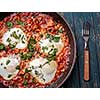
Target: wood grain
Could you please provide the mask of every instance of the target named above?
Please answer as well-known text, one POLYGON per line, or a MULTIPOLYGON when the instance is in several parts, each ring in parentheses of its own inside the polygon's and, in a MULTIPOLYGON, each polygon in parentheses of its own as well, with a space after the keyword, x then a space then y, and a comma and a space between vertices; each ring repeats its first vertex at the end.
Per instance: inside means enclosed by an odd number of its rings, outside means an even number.
POLYGON ((66 88, 67 87, 74 87, 78 88, 76 87, 89 88, 95 88, 100 87, 100 54, 99 56, 100 52, 100 38, 98 37, 100 34, 100 13, 88 13, 90 12, 86 13, 85 12, 83 13, 76 13, 78 12, 73 13, 65 12, 64 15, 65 19, 67 20, 73 31, 76 39, 77 49, 77 56, 76 63, 74 67, 73 71, 70 77, 69 78, 62 86, 66 88), (82 38, 82 26, 84 21, 88 21, 89 22, 91 26, 90 33, 89 47, 90 55, 90 80, 86 82, 85 80, 84 82, 84 42, 82 38))
POLYGON ((89 65, 90 67, 89 60, 89 50, 85 49, 84 50, 84 79, 85 81, 89 81, 90 77, 89 79, 89 71, 90 73, 89 69, 90 71, 89 65))

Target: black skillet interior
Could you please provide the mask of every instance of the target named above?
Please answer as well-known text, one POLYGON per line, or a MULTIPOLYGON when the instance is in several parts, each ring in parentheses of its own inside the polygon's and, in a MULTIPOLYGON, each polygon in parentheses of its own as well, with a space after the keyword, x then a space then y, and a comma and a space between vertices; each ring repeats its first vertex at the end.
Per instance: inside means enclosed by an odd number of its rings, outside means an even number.
MULTIPOLYGON (((65 29, 68 34, 70 40, 71 48, 71 53, 69 65, 69 69, 66 70, 57 81, 49 86, 47 86, 51 88, 52 86, 52 88, 56 87, 60 87, 65 81, 69 76, 74 66, 76 55, 76 45, 74 36, 72 31, 66 20, 61 16, 57 13, 53 12, 47 12, 49 13, 46 12, 42 12, 45 13, 51 16, 57 21, 58 21, 63 24, 65 29)), ((11 14, 13 13, 11 12, 1 12, 0 15, 0 20, 4 20, 2 19, 10 15, 11 14)), ((6 87, 1 83, 0 86, 2 88, 6 87)))

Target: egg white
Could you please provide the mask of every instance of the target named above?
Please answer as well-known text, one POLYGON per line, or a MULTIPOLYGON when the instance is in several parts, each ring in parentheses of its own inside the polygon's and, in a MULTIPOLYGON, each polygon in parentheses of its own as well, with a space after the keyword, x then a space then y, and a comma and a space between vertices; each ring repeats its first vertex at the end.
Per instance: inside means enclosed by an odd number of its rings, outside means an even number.
POLYGON ((57 70, 57 65, 56 61, 51 61, 50 63, 46 63, 48 60, 44 58, 40 57, 41 58, 36 58, 29 63, 29 68, 31 68, 32 69, 31 74, 31 75, 37 79, 40 83, 44 84, 52 81, 55 76, 55 74, 57 70), (41 66, 43 67, 40 67, 41 66))
MULTIPOLYGON (((41 48, 41 51, 47 53, 52 49, 55 48, 59 51, 57 53, 61 52, 62 48, 63 50, 64 45, 63 40, 62 42, 61 37, 59 41, 60 42, 55 42, 52 40, 51 39, 51 43, 49 39, 50 38, 45 38, 47 39, 41 39, 39 43, 41 48), (42 50, 43 47, 47 47, 49 49, 45 49, 45 51, 42 50)), ((57 35, 56 34, 56 36, 57 36, 57 35)), ((58 36, 59 36, 59 35, 58 34, 58 36)))
POLYGON ((21 49, 25 49, 23 48, 27 47, 27 37, 26 37, 24 32, 19 28, 11 28, 11 29, 4 33, 3 37, 2 38, 2 43, 6 45, 7 46, 8 46, 10 42, 10 44, 15 44, 16 43, 15 49, 16 48, 21 49), (21 39, 17 39, 11 36, 13 33, 13 32, 17 32, 16 33, 17 36, 21 35, 20 38, 21 39), (9 42, 7 41, 8 37, 11 41, 9 42), (23 38, 24 40, 22 40, 22 36, 23 38), (22 42, 24 41, 24 43, 22 42))
POLYGON ((16 66, 20 64, 20 59, 19 55, 16 55, 12 54, 14 55, 9 55, 6 57, 4 57, 0 58, 0 75, 6 80, 11 80, 13 77, 17 75, 18 71, 17 69, 16 71, 16 66), (8 59, 10 61, 8 65, 7 63, 8 59), (11 75, 11 77, 7 77, 10 75, 11 75))

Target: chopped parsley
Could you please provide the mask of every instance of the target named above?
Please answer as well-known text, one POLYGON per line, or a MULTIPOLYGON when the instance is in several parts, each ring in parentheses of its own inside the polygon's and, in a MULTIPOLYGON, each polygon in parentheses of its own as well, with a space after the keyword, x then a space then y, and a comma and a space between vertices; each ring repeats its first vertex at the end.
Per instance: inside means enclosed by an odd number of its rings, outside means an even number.
POLYGON ((61 29, 59 29, 58 32, 61 33, 64 31, 61 29))
POLYGON ((20 55, 21 59, 24 60, 30 60, 28 59, 32 58, 33 54, 33 52, 29 52, 24 54, 22 52, 20 55))
POLYGON ((42 66, 40 63, 39 68, 42 68, 43 65, 42 66))
POLYGON ((55 36, 53 39, 54 42, 59 42, 60 38, 61 37, 55 36))
POLYGON ((36 84, 36 81, 34 77, 32 80, 33 81, 31 82, 36 84))
POLYGON ((1 43, 0 46, 0 51, 3 50, 5 50, 5 45, 1 43))
POLYGON ((8 37, 7 42, 11 42, 11 39, 9 38, 8 37))
POLYGON ((22 43, 25 44, 25 41, 22 40, 22 43))
POLYGON ((16 67, 16 70, 20 70, 20 66, 18 64, 16 67))
POLYGON ((36 70, 35 69, 35 73, 37 76, 41 74, 36 70))
POLYGON ((10 74, 9 73, 8 78, 11 78, 12 74, 10 74))
POLYGON ((22 38, 20 33, 19 35, 19 39, 21 36, 22 43, 25 44, 25 40, 24 42, 25 38, 23 34, 22 38))
POLYGON ((22 60, 28 60, 32 58, 33 54, 33 52, 29 52, 24 54, 23 53, 20 55, 22 60))
POLYGON ((25 24, 25 22, 23 22, 19 20, 18 19, 17 24, 18 24, 22 26, 26 25, 25 24))
POLYGON ((48 50, 48 47, 46 46, 44 47, 42 47, 43 52, 45 52, 45 50, 48 50))
POLYGON ((10 60, 7 60, 6 64, 7 66, 10 62, 10 60))
POLYGON ((34 66, 31 66, 32 69, 34 69, 34 66))
POLYGON ((51 43, 53 39, 54 42, 59 42, 60 38, 59 36, 54 36, 50 34, 48 34, 47 33, 46 38, 48 38, 51 43))
POLYGON ((52 52, 53 50, 53 48, 48 52, 49 56, 52 52))
POLYGON ((47 33, 46 38, 51 38, 51 36, 52 35, 48 34, 47 33))
POLYGON ((37 42, 32 36, 29 41, 30 44, 36 44, 37 42))
POLYGON ((29 41, 29 42, 28 46, 27 46, 30 52, 34 52, 35 46, 33 45, 37 43, 37 41, 33 38, 31 37, 29 41))
POLYGON ((33 52, 28 52, 27 55, 27 59, 28 59, 32 58, 33 54, 33 52))
POLYGON ((26 54, 20 53, 20 56, 22 60, 26 60, 26 54))
POLYGON ((19 35, 18 37, 15 30, 14 32, 10 35, 16 39, 19 39, 19 35))
POLYGON ((8 28, 9 26, 9 28, 13 27, 13 23, 8 21, 6 24, 8 28))
POLYGON ((16 44, 11 44, 10 42, 9 46, 12 50, 13 49, 16 47, 16 44))
POLYGON ((33 46, 33 45, 29 43, 28 46, 27 46, 30 52, 34 52, 35 46, 33 46))
POLYGON ((28 85, 28 81, 26 80, 24 80, 23 85, 26 86, 28 85))
POLYGON ((56 49, 55 47, 52 53, 52 55, 56 55, 56 54, 58 51, 57 47, 56 49))
POLYGON ((31 69, 26 68, 25 71, 25 73, 28 73, 32 71, 31 69))
POLYGON ((25 54, 21 53, 20 56, 22 60, 27 60, 27 54, 25 54))
POLYGON ((50 51, 47 59, 49 64, 49 62, 56 59, 56 54, 58 50, 57 48, 54 48, 50 54, 50 51))
MULTIPOLYGON (((19 34, 19 39, 21 36, 21 34, 19 34)), ((17 29, 17 31, 18 31, 18 30, 17 29)))
POLYGON ((50 60, 51 61, 56 59, 56 56, 50 55, 50 57, 49 55, 47 59, 49 64, 50 60))

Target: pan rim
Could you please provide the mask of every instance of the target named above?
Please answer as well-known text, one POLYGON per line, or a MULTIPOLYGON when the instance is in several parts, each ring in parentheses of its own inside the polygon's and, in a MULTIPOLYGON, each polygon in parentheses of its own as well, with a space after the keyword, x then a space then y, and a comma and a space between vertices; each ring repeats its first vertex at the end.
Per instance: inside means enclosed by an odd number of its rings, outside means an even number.
POLYGON ((65 18, 63 17, 65 16, 60 15, 59 12, 54 12, 61 17, 67 25, 71 33, 73 39, 74 49, 73 61, 71 62, 73 62, 69 71, 67 75, 60 84, 59 84, 54 88, 59 88, 69 77, 70 76, 75 64, 76 58, 76 40, 73 32, 69 24, 65 18))

